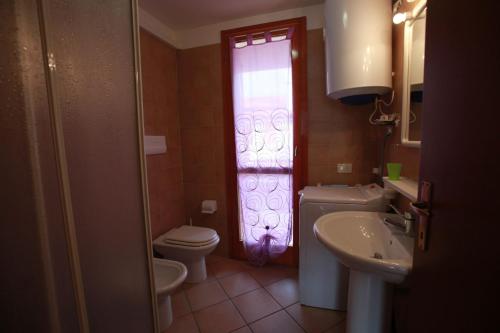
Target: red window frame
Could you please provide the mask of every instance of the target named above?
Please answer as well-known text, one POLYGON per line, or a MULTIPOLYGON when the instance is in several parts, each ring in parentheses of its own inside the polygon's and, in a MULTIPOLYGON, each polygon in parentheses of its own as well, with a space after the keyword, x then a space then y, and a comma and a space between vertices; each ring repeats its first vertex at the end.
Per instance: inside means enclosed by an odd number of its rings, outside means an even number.
POLYGON ((240 240, 239 229, 236 155, 234 124, 232 78, 231 40, 250 35, 255 37, 267 31, 293 30, 291 41, 293 55, 292 60, 292 76, 294 116, 294 140, 296 152, 293 164, 293 232, 294 244, 280 257, 274 260, 275 263, 297 266, 299 255, 299 198, 298 191, 304 187, 307 177, 307 95, 307 70, 306 17, 292 19, 227 30, 221 32, 221 49, 223 92, 224 124, 225 153, 227 209, 227 216, 230 256, 237 259, 246 259, 243 244, 240 240))

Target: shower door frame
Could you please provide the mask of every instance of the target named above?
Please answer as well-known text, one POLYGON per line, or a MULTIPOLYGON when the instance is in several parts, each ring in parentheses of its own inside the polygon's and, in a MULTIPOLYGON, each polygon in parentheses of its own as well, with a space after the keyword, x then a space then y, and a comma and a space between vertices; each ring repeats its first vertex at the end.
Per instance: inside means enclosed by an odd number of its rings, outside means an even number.
POLYGON ((292 53, 292 79, 293 101, 293 115, 294 125, 293 138, 295 150, 292 175, 293 181, 293 245, 288 248, 284 254, 271 262, 295 266, 298 265, 299 251, 299 197, 298 192, 306 184, 307 170, 307 128, 306 124, 307 118, 307 68, 306 17, 290 19, 228 30, 221 32, 222 87, 223 91, 224 126, 225 152, 227 217, 229 245, 229 253, 232 258, 241 259, 246 259, 243 243, 240 238, 237 180, 236 150, 235 143, 233 101, 231 44, 230 39, 238 36, 262 33, 264 31, 270 31, 286 29, 294 29, 291 41, 292 53))

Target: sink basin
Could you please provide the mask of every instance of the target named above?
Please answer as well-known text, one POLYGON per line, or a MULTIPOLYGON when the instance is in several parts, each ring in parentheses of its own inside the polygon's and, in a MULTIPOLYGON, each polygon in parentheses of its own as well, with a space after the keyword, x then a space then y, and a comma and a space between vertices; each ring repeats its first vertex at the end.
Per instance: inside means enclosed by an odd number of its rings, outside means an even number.
POLYGON ((353 269, 378 275, 387 282, 396 283, 401 283, 411 270, 412 262, 412 239, 402 234, 392 227, 387 225, 383 222, 385 218, 396 220, 400 219, 398 215, 372 212, 339 212, 326 215, 317 220, 314 226, 315 235, 343 264, 353 269))
POLYGON ((349 268, 349 285, 347 323, 346 332, 359 333, 381 333, 390 331, 390 324, 392 289, 392 284, 400 284, 410 272, 412 267, 413 249, 414 240, 395 227, 386 223, 385 218, 395 222, 402 221, 398 215, 373 212, 354 212, 338 212, 325 215, 318 219, 314 225, 314 232, 318 240, 337 257, 339 261, 349 268))

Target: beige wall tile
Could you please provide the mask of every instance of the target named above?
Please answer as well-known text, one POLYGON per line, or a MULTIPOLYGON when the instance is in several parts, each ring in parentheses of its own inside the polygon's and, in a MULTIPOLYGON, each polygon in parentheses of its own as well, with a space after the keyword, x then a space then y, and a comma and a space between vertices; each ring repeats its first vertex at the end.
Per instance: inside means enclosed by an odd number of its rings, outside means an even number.
POLYGON ((223 131, 222 125, 223 119, 221 62, 219 44, 191 49, 178 51, 179 63, 180 112, 184 173, 184 189, 186 196, 185 208, 187 220, 192 219, 192 224, 214 228, 222 239, 214 253, 228 255, 227 219, 225 190, 225 161, 223 131), (201 215, 201 202, 204 198, 217 200, 218 210, 214 215, 201 215))
POLYGON ((308 31, 308 102, 309 138, 308 185, 314 185, 318 183, 329 184, 333 183, 353 185, 357 183, 367 183, 375 180, 371 173, 373 168, 377 166, 377 157, 376 153, 378 148, 376 129, 368 123, 368 118, 372 110, 372 106, 347 106, 331 99, 326 96, 325 77, 325 63, 323 39, 321 30, 308 31), (336 163, 353 163, 353 174, 337 174, 336 169, 336 163))
POLYGON ((167 144, 167 154, 147 156, 148 187, 150 200, 151 228, 153 239, 174 227, 184 223, 185 219, 182 176, 182 159, 178 102, 177 63, 177 52, 174 48, 155 37, 146 31, 141 29, 141 61, 143 80, 143 98, 145 131, 145 135, 165 135, 167 144))

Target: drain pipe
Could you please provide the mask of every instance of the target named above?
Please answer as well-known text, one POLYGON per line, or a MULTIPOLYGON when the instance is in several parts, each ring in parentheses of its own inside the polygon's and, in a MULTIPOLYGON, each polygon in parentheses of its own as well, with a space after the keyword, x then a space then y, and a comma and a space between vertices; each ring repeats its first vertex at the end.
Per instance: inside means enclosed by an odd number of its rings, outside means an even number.
POLYGON ((384 135, 383 142, 381 146, 380 155, 379 161, 380 161, 379 165, 378 176, 378 183, 382 188, 383 186, 383 179, 385 160, 384 162, 385 150, 388 138, 390 137, 393 132, 393 127, 392 125, 388 125, 386 126, 385 127, 386 131, 384 135))

